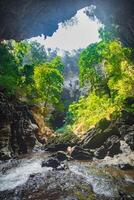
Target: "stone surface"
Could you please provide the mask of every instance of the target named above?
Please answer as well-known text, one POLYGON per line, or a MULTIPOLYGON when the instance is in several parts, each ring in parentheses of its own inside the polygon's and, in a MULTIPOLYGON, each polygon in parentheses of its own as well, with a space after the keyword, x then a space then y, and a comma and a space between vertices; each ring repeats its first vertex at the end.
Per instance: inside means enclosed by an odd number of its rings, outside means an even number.
POLYGON ((120 135, 119 131, 117 127, 115 125, 111 124, 108 128, 104 129, 104 130, 98 127, 91 129, 86 135, 83 139, 81 143, 81 144, 83 147, 84 148, 94 149, 97 148, 101 147, 107 139, 113 135, 120 135))
POLYGON ((59 165, 60 167, 60 161, 58 159, 54 158, 48 158, 48 159, 42 162, 41 166, 44 167, 53 167, 51 168, 56 169, 59 165))
POLYGON ((96 158, 101 159, 105 158, 106 154, 107 156, 107 151, 105 147, 105 146, 102 145, 100 148, 96 149, 95 153, 94 154, 96 158))
POLYGON ((51 157, 43 161, 42 162, 41 166, 44 167, 50 167, 54 169, 52 170, 64 170, 68 169, 68 167, 67 163, 63 162, 63 158, 61 162, 61 158, 62 157, 58 158, 51 156, 51 157))
POLYGON ((48 151, 52 152, 61 151, 66 151, 68 147, 69 146, 73 147, 73 146, 77 145, 77 144, 79 140, 79 138, 75 134, 71 132, 66 132, 68 133, 57 134, 57 135, 50 138, 48 140, 45 146, 44 147, 45 150, 48 151))
POLYGON ((113 157, 113 156, 118 154, 121 153, 120 146, 120 142, 119 137, 118 137, 114 135, 109 138, 107 140, 105 144, 107 151, 107 156, 109 156, 113 157))
POLYGON ((130 170, 134 169, 134 166, 133 166, 128 163, 121 163, 123 164, 119 164, 118 167, 122 170, 130 170))
POLYGON ((38 127, 34 120, 34 119, 30 111, 27 106, 18 102, 14 102, 14 103, 7 99, 3 94, 4 93, 0 93, 0 159, 6 160, 7 159, 13 156, 30 152, 37 142, 35 135, 38 131, 38 127))
POLYGON ((113 157, 113 156, 118 154, 121 153, 120 146, 120 142, 119 137, 118 137, 114 135, 110 137, 109 137, 100 148, 96 149, 95 154, 94 152, 95 157, 99 159, 103 159, 107 156, 113 157))
POLYGON ((50 155, 53 157, 59 160, 59 161, 63 161, 68 160, 68 157, 66 153, 62 151, 58 151, 57 153, 50 155))
POLYGON ((73 159, 82 160, 92 160, 93 156, 93 153, 88 150, 82 148, 78 146, 74 146, 72 149, 71 156, 73 159))
POLYGON ((37 36, 42 34, 51 36, 57 29, 58 27, 58 23, 65 21, 65 20, 70 18, 76 14, 77 10, 86 6, 90 4, 88 0, 70 0, 66 1, 60 0, 44 0, 46 1, 38 0, 39 1, 33 0, 22 0, 18 2, 17 0, 12 1, 6 0, 7 1, 1 0, 0 3, 0 28, 1 26, 0 34, 0 38, 9 39, 13 38, 15 39, 19 39, 30 38, 34 36, 37 36))
POLYGON ((134 125, 130 127, 129 127, 126 132, 127 133, 124 138, 124 139, 131 149, 132 150, 134 151, 134 125))
POLYGON ((78 10, 84 7, 89 6, 93 3, 96 7, 93 17, 88 11, 86 14, 93 18, 95 14, 103 24, 110 26, 114 24, 118 25, 119 29, 119 33, 118 34, 121 39, 125 45, 129 46, 134 47, 134 41, 133 37, 134 27, 133 20, 134 22, 134 7, 133 0, 106 0, 102 1, 98 0, 70 0, 66 1, 60 0, 44 0, 46 1, 39 0, 38 2, 35 0, 22 0, 18 2, 17 0, 9 1, 11 0, 0 0, 0 28, 1 26, 0 33, 0 39, 15 39, 19 40, 22 39, 29 38, 43 34, 46 35, 52 35, 56 31, 58 27, 58 23, 63 22, 69 19, 74 16, 77 11, 78 10))
POLYGON ((123 110, 121 116, 117 118, 117 119, 110 122, 105 119, 101 120, 95 127, 87 132, 84 136, 79 144, 82 147, 89 150, 92 149, 94 150, 94 156, 99 159, 103 159, 106 156, 114 157, 114 156, 126 151, 126 145, 121 147, 121 143, 123 142, 127 143, 127 144, 130 149, 130 151, 134 151, 134 114, 125 110, 123 110))

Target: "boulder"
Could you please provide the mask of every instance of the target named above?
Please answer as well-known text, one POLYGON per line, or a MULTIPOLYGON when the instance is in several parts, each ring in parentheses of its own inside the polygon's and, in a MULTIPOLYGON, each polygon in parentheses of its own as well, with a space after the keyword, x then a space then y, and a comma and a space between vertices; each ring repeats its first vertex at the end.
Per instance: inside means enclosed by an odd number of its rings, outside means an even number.
POLYGON ((68 169, 68 167, 66 163, 61 162, 56 158, 51 157, 49 158, 48 159, 43 161, 41 165, 43 167, 50 167, 54 169, 55 170, 64 170, 68 169))
POLYGON ((108 128, 111 123, 111 121, 106 119, 105 117, 104 119, 102 119, 96 124, 96 128, 98 128, 102 130, 104 130, 108 128))
POLYGON ((105 146, 103 144, 100 148, 96 149, 96 150, 94 154, 96 158, 100 159, 104 159, 107 154, 107 150, 105 146))
POLYGON ((88 150, 84 149, 83 148, 78 146, 74 146, 72 149, 71 156, 73 159, 82 160, 92 160, 93 156, 93 153, 88 150))
POLYGON ((61 163, 60 166, 57 167, 57 170, 67 170, 68 168, 68 167, 67 163, 61 163))
POLYGON ((129 146, 132 151, 134 151, 134 131, 129 133, 128 133, 124 138, 126 142, 129 146))
POLYGON ((119 164, 118 167, 122 170, 130 170, 134 169, 134 166, 133 166, 128 163, 121 163, 123 164, 119 164))
POLYGON ((57 159, 61 162, 69 159, 68 158, 68 157, 66 153, 62 151, 58 151, 57 153, 51 155, 51 157, 53 157, 57 159))
POLYGON ((109 156, 113 157, 113 156, 118 154, 121 153, 120 146, 120 141, 118 136, 112 135, 114 136, 109 137, 105 143, 105 144, 107 151, 107 156, 109 156))
POLYGON ((60 161, 58 159, 54 158, 48 158, 47 160, 43 161, 41 165, 43 166, 41 167, 53 167, 51 168, 56 169, 59 165, 60 167, 60 161))
POLYGON ((119 136, 120 134, 120 133, 117 127, 113 124, 112 123, 109 127, 104 130, 103 130, 99 128, 94 128, 90 130, 82 141, 81 144, 83 148, 94 149, 101 147, 107 139, 113 135, 115 135, 119 136))
POLYGON ((50 138, 48 140, 45 146, 44 147, 45 150, 51 152, 62 151, 66 151, 68 146, 72 146, 70 147, 77 145, 77 144, 79 140, 79 138, 74 133, 70 132, 66 133, 58 134, 57 135, 50 138))
POLYGON ((113 157, 113 156, 118 154, 121 153, 120 146, 120 141, 118 136, 112 135, 114 136, 109 137, 100 148, 96 149, 95 153, 94 154, 96 158, 101 159, 105 158, 105 156, 108 156, 113 157))

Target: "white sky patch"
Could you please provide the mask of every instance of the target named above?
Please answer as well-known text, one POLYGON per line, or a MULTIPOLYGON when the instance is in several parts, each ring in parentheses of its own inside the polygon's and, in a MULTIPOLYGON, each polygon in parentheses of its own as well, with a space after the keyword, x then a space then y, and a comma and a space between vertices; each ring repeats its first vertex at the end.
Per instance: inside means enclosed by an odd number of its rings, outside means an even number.
POLYGON ((75 49, 84 48, 85 48, 90 44, 99 41, 99 37, 98 30, 101 26, 101 25, 97 20, 93 21, 87 16, 84 12, 85 9, 80 9, 74 17, 77 19, 77 23, 71 26, 69 25, 65 26, 64 27, 62 23, 60 23, 57 31, 50 37, 47 37, 45 40, 43 36, 39 36, 35 38, 30 39, 32 40, 36 40, 46 47, 47 48, 53 48, 51 49, 59 48, 61 52, 64 51, 71 51, 75 49))

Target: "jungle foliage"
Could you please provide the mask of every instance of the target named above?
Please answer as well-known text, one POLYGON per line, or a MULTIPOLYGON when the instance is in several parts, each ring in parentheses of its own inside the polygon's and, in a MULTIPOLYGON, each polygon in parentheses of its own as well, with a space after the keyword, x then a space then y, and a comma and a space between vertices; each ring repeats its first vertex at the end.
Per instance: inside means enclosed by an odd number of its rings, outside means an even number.
POLYGON ((3 41, 0 45, 0 88, 4 90, 7 95, 15 95, 21 98, 25 98, 27 102, 32 103, 44 103, 46 107, 48 103, 54 105, 60 101, 60 94, 62 89, 63 79, 63 69, 64 67, 61 61, 61 57, 56 57, 52 60, 48 61, 46 52, 43 46, 36 42, 31 42, 25 41, 17 42, 13 40, 8 41, 3 41))
MULTIPOLYGON (((91 126, 95 125, 97 122, 103 118, 109 118, 117 116, 120 112, 125 106, 126 99, 134 97, 134 71, 133 50, 129 48, 123 46, 119 40, 114 38, 110 39, 106 39, 106 34, 103 34, 103 38, 100 42, 93 44, 89 45, 81 54, 79 59, 80 77, 81 86, 89 85, 89 91, 86 96, 80 98, 79 101, 71 105, 69 110, 71 114, 73 122, 73 126, 75 130, 80 131, 84 131, 88 130, 91 126)), ((134 103, 131 108, 132 112, 134 109, 134 103)))
MULTIPOLYGON (((134 103, 131 103, 131 106, 126 103, 130 99, 134 99, 134 70, 133 49, 124 46, 116 36, 116 30, 114 26, 112 30, 104 27, 99 30, 101 40, 98 42, 90 45, 80 53, 78 64, 79 66, 79 76, 81 87, 87 87, 88 91, 85 96, 81 96, 77 102, 75 102, 69 106, 69 110, 67 114, 65 125, 64 127, 72 127, 77 132, 84 132, 94 125, 103 118, 109 119, 118 116, 122 109, 128 109, 133 112, 134 110, 134 103)), ((48 57, 44 46, 36 42, 32 42, 24 41, 18 42, 11 40, 9 41, 4 41, 0 43, 0 90, 4 90, 8 96, 14 95, 22 99, 29 103, 35 103, 52 107, 56 106, 63 107, 65 103, 61 101, 62 92, 65 74, 67 74, 68 68, 64 69, 64 65, 62 61, 66 58, 60 58, 55 51, 48 57)))

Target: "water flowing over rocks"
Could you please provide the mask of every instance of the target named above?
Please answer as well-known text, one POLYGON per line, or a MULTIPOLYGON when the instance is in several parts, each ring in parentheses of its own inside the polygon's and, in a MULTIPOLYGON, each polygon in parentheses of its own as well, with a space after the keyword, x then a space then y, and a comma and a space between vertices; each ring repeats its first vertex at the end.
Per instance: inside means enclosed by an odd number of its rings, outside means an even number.
MULTIPOLYGON (((97 162, 99 161, 91 162, 86 162, 72 161, 68 162, 68 168, 65 170, 53 170, 52 167, 41 167, 42 161, 48 160, 50 155, 42 152, 40 153, 32 154, 21 159, 15 164, 10 168, 5 168, 5 173, 0 172, 0 199, 5 200, 13 200, 17 199, 20 200, 28 200, 26 199, 36 200, 34 199, 42 200, 46 199, 51 200, 53 199, 58 200, 64 199, 69 200, 88 199, 101 200, 99 199, 110 200, 120 200, 122 199, 121 195, 123 195, 125 200, 132 200, 134 197, 134 190, 133 186, 134 180, 134 174, 132 170, 130 171, 127 170, 123 171, 119 169, 108 167, 104 167, 104 162, 97 162)), ((9 162, 8 160, 7 166, 9 162)), ((16 161, 12 161, 12 163, 16 161)))
POLYGON ((42 148, 41 152, 32 153, 32 149, 36 147, 37 142, 36 135, 38 130, 38 126, 27 106, 18 102, 14 103, 8 101, 2 93, 0 96, 0 115, 1 119, 0 124, 0 141, 1 159, 5 160, 8 159, 14 155, 14 159, 7 160, 6 162, 0 161, 0 200, 25 200, 29 199, 34 200, 36 199, 41 200, 73 200, 102 200, 100 199, 109 200, 134 200, 134 151, 133 153, 134 142, 133 138, 134 134, 134 114, 130 113, 126 111, 122 111, 122 115, 118 119, 111 121, 105 119, 100 121, 96 126, 85 134, 81 140, 77 136, 72 133, 66 134, 60 134, 49 139, 47 143, 42 148), (54 154, 46 153, 45 149, 56 152, 54 154), (17 158, 21 153, 21 157, 17 158), (62 150, 67 152, 60 151, 62 150))

